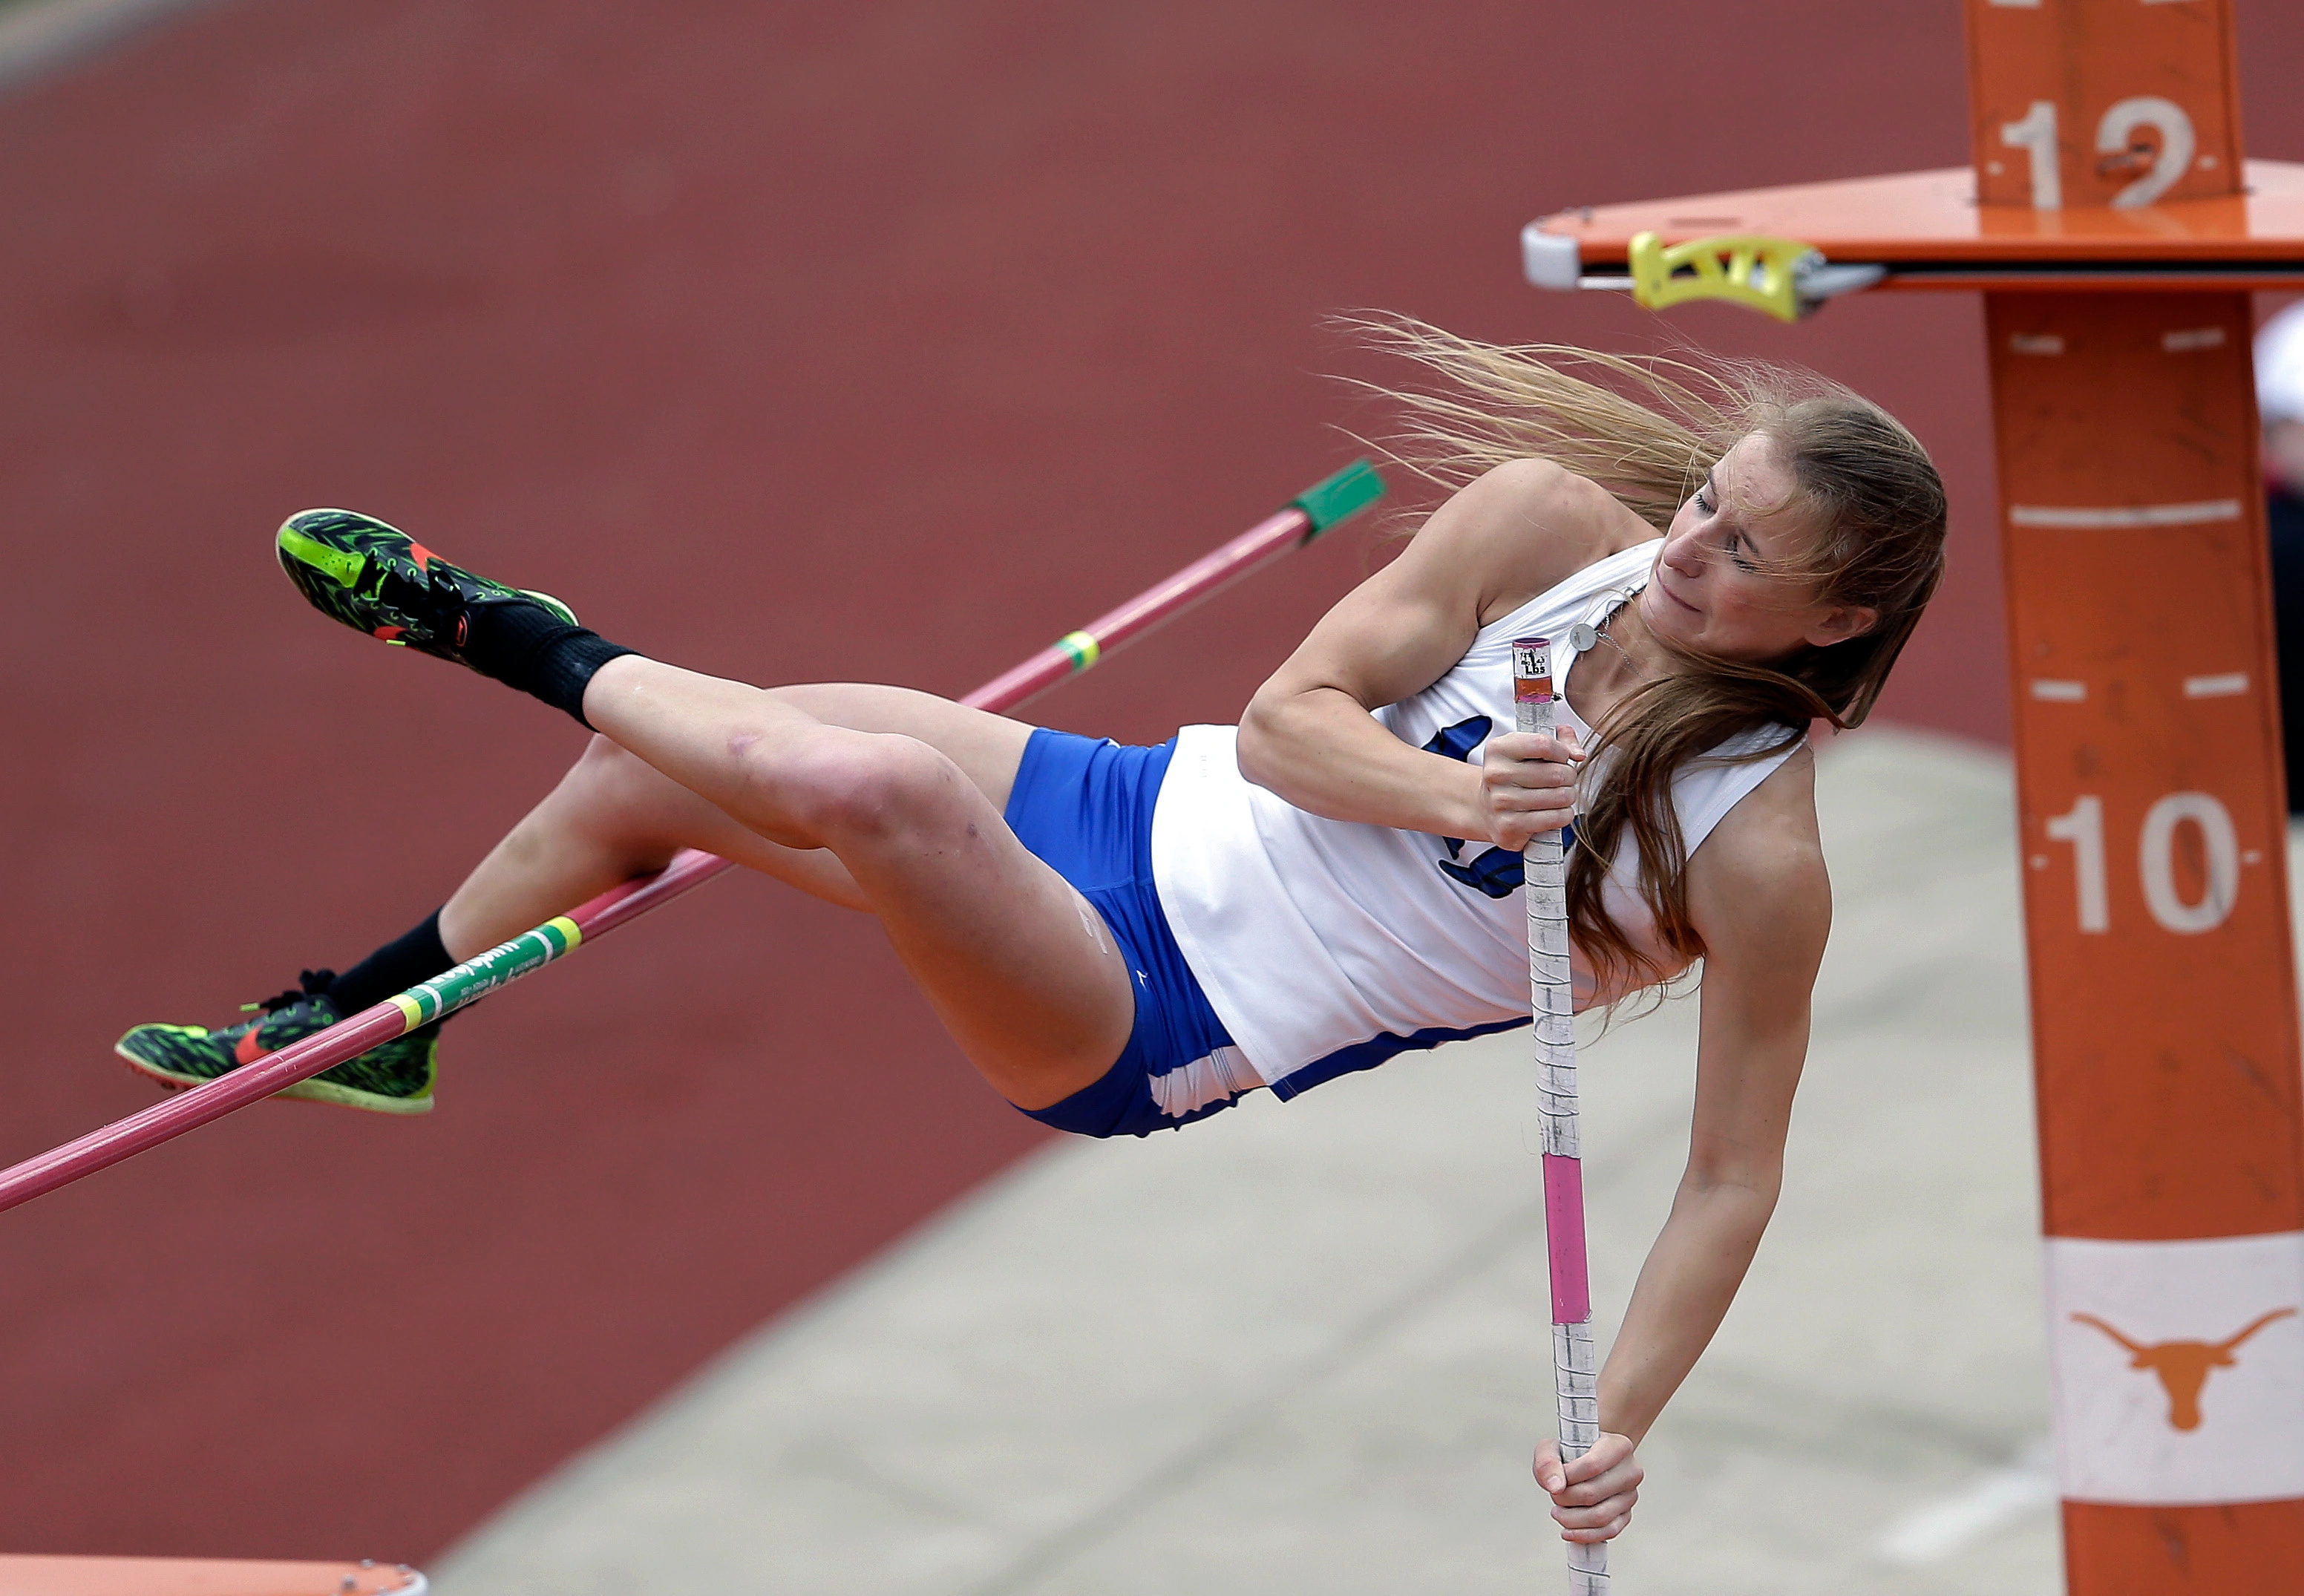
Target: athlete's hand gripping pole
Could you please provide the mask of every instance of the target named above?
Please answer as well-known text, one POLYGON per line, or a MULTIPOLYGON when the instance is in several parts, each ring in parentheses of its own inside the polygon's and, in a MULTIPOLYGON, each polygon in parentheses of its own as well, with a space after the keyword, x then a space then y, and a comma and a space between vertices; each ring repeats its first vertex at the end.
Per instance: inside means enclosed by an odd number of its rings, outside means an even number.
MULTIPOLYGON (((659 872, 620 886, 428 981, 239 1069, 0 1172, 0 1210, 11 1208, 144 1150, 335 1065, 464 1006, 732 867, 728 860, 686 849, 659 872)), ((1246 532, 961 700, 962 703, 999 712, 1015 708, 1285 553, 1305 546, 1382 497, 1385 484, 1368 462, 1361 460, 1318 483, 1246 532)))
MULTIPOLYGON (((1531 837, 1523 853, 1531 1001, 1539 1107, 1560 1456, 1563 1464, 1582 1456, 1598 1441, 1597 1366, 1592 1332, 1581 1174, 1571 962, 1563 836, 1554 830, 1531 837)), ((1517 731, 1549 734, 1555 727, 1549 641, 1538 637, 1512 641, 1517 731)), ((1570 1596, 1606 1596, 1610 1587, 1605 1542, 1569 1542, 1570 1596)))

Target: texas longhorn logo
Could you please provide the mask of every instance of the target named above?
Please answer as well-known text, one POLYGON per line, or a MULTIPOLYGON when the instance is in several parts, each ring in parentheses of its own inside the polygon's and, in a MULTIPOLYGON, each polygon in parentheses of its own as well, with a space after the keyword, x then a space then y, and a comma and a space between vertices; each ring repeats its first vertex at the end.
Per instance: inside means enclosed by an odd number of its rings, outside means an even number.
POLYGON ((2236 1364, 2235 1350, 2269 1323, 2299 1313, 2295 1307, 2288 1307, 2266 1312, 2223 1342, 2171 1341, 2147 1346, 2139 1344, 2104 1320, 2088 1313, 2072 1313, 2071 1320, 2098 1329, 2130 1354, 2130 1368, 2155 1371, 2169 1400, 2169 1422, 2180 1432, 2196 1430, 2203 1421, 2199 1398, 2211 1370, 2236 1364))

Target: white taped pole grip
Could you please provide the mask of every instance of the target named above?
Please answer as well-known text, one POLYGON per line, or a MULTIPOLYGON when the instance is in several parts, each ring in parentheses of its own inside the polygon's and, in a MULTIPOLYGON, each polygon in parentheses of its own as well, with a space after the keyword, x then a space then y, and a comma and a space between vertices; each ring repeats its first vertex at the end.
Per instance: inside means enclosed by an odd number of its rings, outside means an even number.
POLYGON ((1588 1321, 1576 1324, 1555 1324, 1553 1329, 1556 1386, 1556 1407, 1562 1455, 1565 1460, 1581 1456, 1596 1444, 1600 1434, 1597 1415, 1596 1350, 1588 1321))
MULTIPOLYGON (((1543 1152, 1558 1157, 1580 1157, 1572 994, 1564 851, 1559 832, 1548 832, 1530 839, 1523 853, 1531 1002, 1543 1152)), ((1524 641, 1514 643, 1515 681, 1543 683, 1542 698, 1516 694, 1516 730, 1525 734, 1551 733, 1554 726, 1554 702, 1550 695, 1549 647, 1524 641)))
MULTIPOLYGON (((1588 1320, 1577 1324, 1555 1324, 1553 1329, 1555 1365, 1555 1396, 1561 1454, 1564 1461, 1581 1456, 1597 1442, 1600 1432, 1597 1413, 1597 1353, 1588 1320)), ((1611 1589, 1605 1542, 1567 1544, 1570 1596, 1607 1596, 1611 1589)))
MULTIPOLYGON (((1560 1452, 1564 1461, 1580 1456, 1597 1444, 1600 1431, 1597 1414, 1597 1354, 1588 1319, 1581 1323, 1553 1326, 1560 1452)), ((1570 1596, 1612 1596, 1606 1543, 1568 1542, 1566 1546, 1570 1596)))

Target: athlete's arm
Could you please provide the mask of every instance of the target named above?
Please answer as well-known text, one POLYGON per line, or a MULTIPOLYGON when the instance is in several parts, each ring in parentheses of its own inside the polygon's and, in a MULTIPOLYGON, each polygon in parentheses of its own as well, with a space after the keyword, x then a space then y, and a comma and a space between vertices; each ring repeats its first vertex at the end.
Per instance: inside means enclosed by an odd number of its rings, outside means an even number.
POLYGON ((1692 921, 1706 944, 1696 1094, 1690 1157, 1669 1217, 1648 1255, 1598 1384, 1603 1443, 1563 1472, 1554 1450, 1538 1453, 1537 1479, 1555 1498, 1554 1516, 1579 1539, 1600 1539, 1622 1528, 1641 1475, 1633 1450, 1710 1342, 1743 1278, 1777 1201, 1792 1099, 1807 1053, 1811 992, 1830 925, 1830 892, 1813 811, 1813 755, 1802 748, 1732 810, 1690 859, 1686 878, 1692 921))
POLYGON ((1495 469, 1446 501, 1397 557, 1339 602, 1250 701, 1239 733, 1241 773, 1299 807, 1326 817, 1520 847, 1529 836, 1570 819, 1570 752, 1547 738, 1492 740, 1487 770, 1412 748, 1390 734, 1369 712, 1427 688, 1462 658, 1480 627, 1599 557, 1652 534, 1603 488, 1548 463, 1530 459, 1495 469))

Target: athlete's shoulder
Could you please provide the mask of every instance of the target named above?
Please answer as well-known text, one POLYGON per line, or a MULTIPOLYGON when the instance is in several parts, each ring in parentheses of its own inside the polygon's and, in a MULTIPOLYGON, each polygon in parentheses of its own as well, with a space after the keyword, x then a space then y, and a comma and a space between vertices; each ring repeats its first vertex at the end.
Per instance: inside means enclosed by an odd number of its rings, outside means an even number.
POLYGON ((1550 461, 1529 457, 1495 467, 1455 494, 1433 516, 1418 538, 1424 554, 1471 564, 1481 572, 1482 623, 1497 618, 1599 560, 1654 539, 1655 531, 1601 486, 1550 461))
MULTIPOLYGON (((1742 927, 1786 922, 1829 925, 1830 888, 1816 812, 1813 751, 1803 740, 1778 766, 1732 806, 1689 861, 1690 906, 1699 920, 1728 921, 1742 927)), ((1704 930, 1707 942, 1715 940, 1714 931, 1704 930)))
POLYGON ((1545 543, 1576 559, 1575 568, 1656 537, 1655 531, 1600 485, 1549 460, 1526 457, 1492 468, 1456 494, 1434 519, 1449 514, 1477 532, 1525 546, 1545 543))

